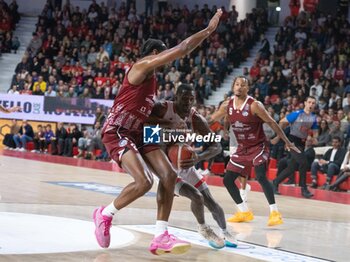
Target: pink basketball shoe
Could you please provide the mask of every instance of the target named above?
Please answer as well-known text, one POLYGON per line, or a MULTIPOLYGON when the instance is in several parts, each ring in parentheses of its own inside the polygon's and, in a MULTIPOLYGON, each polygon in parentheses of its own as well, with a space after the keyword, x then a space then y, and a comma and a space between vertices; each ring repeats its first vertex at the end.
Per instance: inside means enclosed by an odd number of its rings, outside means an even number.
POLYGON ((173 235, 168 233, 166 230, 163 234, 153 239, 149 248, 150 252, 156 255, 161 255, 166 253, 177 254, 181 254, 185 253, 191 248, 191 244, 188 242, 179 239, 173 235))
POLYGON ((108 248, 110 244, 110 228, 112 224, 112 217, 110 217, 102 215, 102 210, 103 212, 104 207, 100 207, 94 210, 93 217, 96 228, 95 230, 95 234, 97 241, 100 246, 104 248, 108 248))

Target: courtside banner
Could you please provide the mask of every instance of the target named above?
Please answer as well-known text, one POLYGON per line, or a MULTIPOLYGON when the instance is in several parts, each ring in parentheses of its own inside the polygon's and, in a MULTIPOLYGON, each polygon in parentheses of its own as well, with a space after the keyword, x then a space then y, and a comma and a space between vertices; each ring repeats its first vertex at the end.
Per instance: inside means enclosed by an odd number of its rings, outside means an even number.
POLYGON ((47 97, 43 96, 23 95, 18 95, 0 94, 0 103, 3 107, 7 108, 15 106, 19 106, 22 107, 22 112, 17 112, 9 114, 1 113, 0 111, 0 118, 23 119, 40 121, 59 122, 85 124, 93 124, 95 120, 95 114, 97 107, 101 107, 103 111, 107 114, 108 109, 113 105, 113 100, 107 100, 84 98, 47 97))

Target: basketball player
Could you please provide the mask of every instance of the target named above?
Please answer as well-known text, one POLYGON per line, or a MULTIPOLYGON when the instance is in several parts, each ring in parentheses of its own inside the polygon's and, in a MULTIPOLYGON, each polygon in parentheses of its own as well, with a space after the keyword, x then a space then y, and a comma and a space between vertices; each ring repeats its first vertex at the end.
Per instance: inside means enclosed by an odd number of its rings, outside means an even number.
MULTIPOLYGON (((199 225, 198 230, 201 235, 208 240, 210 245, 215 248, 221 248, 225 246, 236 247, 237 243, 236 239, 227 231, 225 217, 223 210, 218 203, 214 200, 204 179, 194 167, 198 162, 212 158, 221 152, 221 144, 217 142, 212 142, 206 150, 199 154, 195 154, 193 158, 188 160, 181 160, 180 165, 181 169, 178 170, 178 177, 175 189, 175 194, 187 197, 191 200, 191 209, 196 218, 199 225), (209 209, 221 230, 221 237, 218 236, 209 226, 205 224, 204 205, 209 209)), ((148 121, 152 124, 157 124, 161 123, 162 127, 175 128, 191 128, 192 132, 204 136, 212 133, 207 122, 193 107, 195 100, 195 91, 191 85, 181 84, 177 89, 175 98, 175 102, 167 101, 155 104, 151 116, 148 121)))
POLYGON ((248 176, 251 172, 251 168, 254 167, 257 179, 262 188, 270 206, 270 216, 268 222, 268 227, 284 223, 276 205, 272 186, 266 178, 266 167, 269 156, 269 152, 267 140, 263 128, 263 123, 267 123, 277 135, 281 137, 286 144, 286 148, 301 153, 288 139, 283 131, 269 114, 261 103, 248 95, 249 87, 248 79, 242 76, 235 78, 233 85, 234 95, 229 101, 227 107, 227 112, 225 118, 225 128, 227 128, 230 124, 237 140, 238 144, 236 152, 232 154, 229 162, 226 168, 226 172, 224 178, 224 183, 228 191, 238 207, 239 211, 227 220, 230 222, 247 222, 253 220, 253 213, 248 208, 247 204, 242 199, 235 183, 236 178, 240 176, 248 176))
POLYGON ((21 107, 17 106, 9 108, 6 108, 1 105, 0 106, 0 112, 5 113, 19 112, 21 111, 21 107))
POLYGON ((142 131, 144 123, 151 113, 154 103, 154 98, 157 88, 155 70, 173 61, 190 53, 217 28, 222 12, 219 8, 216 13, 210 21, 207 28, 189 37, 173 48, 167 50, 165 45, 161 40, 149 39, 141 46, 141 59, 131 66, 124 78, 122 86, 115 100, 114 104, 102 130, 102 140, 111 158, 133 177, 134 181, 125 187, 118 197, 106 207, 100 207, 94 211, 94 219, 96 228, 95 233, 97 240, 101 247, 107 248, 110 243, 110 229, 113 215, 149 191, 153 184, 153 176, 150 171, 149 166, 160 179, 157 195, 157 203, 158 207, 155 237, 152 241, 149 250, 154 254, 158 255, 168 253, 180 254, 186 252, 190 247, 190 243, 179 239, 168 233, 167 229, 168 221, 173 201, 175 184, 177 175, 164 152, 155 146, 146 146, 142 144, 142 131))
MULTIPOLYGON (((291 158, 288 164, 288 168, 284 169, 280 174, 273 182, 274 191, 277 193, 279 184, 285 179, 293 174, 296 169, 297 164, 299 167, 301 194, 306 198, 310 198, 314 195, 307 189, 306 180, 306 174, 308 170, 309 165, 307 159, 308 159, 305 152, 305 143, 309 134, 309 130, 313 132, 313 136, 314 144, 317 144, 318 130, 317 119, 315 114, 313 112, 316 106, 316 100, 314 97, 308 96, 304 103, 304 109, 293 112, 289 114, 284 118, 279 123, 282 128, 286 128, 290 124, 290 132, 289 137, 294 144, 304 153, 300 154, 296 154, 293 152, 291 152, 291 158)), ((276 137, 272 143, 277 143, 280 137, 276 137)))

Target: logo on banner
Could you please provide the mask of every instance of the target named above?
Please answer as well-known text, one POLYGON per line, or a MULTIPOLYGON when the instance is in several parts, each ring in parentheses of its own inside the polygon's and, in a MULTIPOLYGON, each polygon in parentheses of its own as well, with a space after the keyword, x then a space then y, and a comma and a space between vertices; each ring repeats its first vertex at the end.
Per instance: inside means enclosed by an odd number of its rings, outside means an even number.
POLYGON ((143 138, 143 142, 147 144, 156 144, 160 143, 160 140, 161 136, 160 131, 163 129, 159 127, 159 125, 155 126, 144 126, 143 138))
POLYGON ((221 136, 214 133, 209 133, 205 135, 201 135, 199 134, 193 133, 191 129, 166 129, 160 128, 158 124, 157 126, 144 126, 143 142, 146 144, 172 143, 187 143, 200 142, 198 143, 205 142, 205 143, 212 142, 221 142, 221 136))

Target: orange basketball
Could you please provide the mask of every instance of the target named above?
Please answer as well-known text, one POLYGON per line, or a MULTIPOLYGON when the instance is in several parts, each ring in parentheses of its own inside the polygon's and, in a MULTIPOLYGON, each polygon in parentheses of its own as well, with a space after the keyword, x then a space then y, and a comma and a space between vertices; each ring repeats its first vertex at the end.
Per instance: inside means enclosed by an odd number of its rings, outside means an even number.
POLYGON ((192 147, 186 144, 173 144, 168 150, 168 156, 171 162, 175 168, 179 168, 178 164, 180 159, 181 160, 191 159, 193 156, 194 151, 193 151, 192 147))

